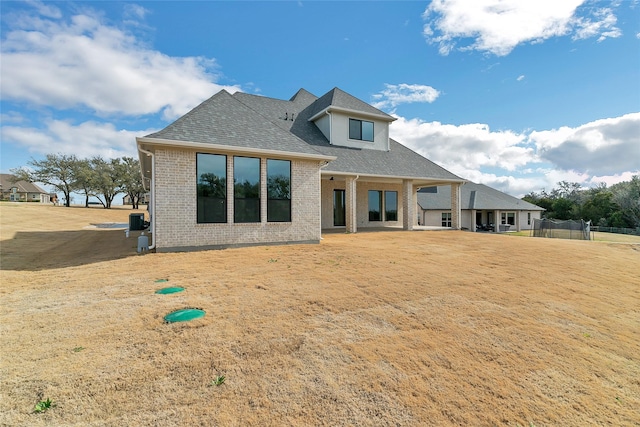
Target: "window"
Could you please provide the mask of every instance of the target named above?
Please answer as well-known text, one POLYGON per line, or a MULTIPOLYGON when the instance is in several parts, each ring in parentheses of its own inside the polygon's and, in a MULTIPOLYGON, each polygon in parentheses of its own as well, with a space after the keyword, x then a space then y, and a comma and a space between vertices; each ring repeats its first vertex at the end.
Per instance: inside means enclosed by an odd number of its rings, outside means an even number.
POLYGON ((385 191, 385 221, 397 221, 397 191, 385 191))
POLYGON ((272 222, 291 222, 291 162, 284 160, 275 160, 267 159, 267 221, 272 222))
POLYGON ((442 222, 441 223, 442 227, 450 227, 452 226, 451 219, 451 212, 443 212, 441 215, 442 222))
POLYGON ((238 157, 234 157, 234 223, 245 223, 260 222, 260 158, 238 157))
POLYGON ((368 141, 373 142, 374 140, 374 126, 373 122, 359 120, 353 119, 349 119, 349 139, 368 141))
POLYGON ((501 215, 501 224, 504 224, 515 225, 515 213, 513 212, 502 212, 501 215))
POLYGON ((368 190, 368 197, 369 221, 381 221, 382 219, 381 215, 382 209, 382 191, 372 190, 368 190))
POLYGON ((345 226, 346 222, 346 218, 345 199, 345 190, 337 189, 334 192, 334 207, 333 211, 334 219, 334 226, 345 226))
POLYGON ((529 213, 531 212, 527 213, 527 225, 531 225, 531 213, 529 213))
POLYGON ((383 192, 378 190, 368 190, 368 202, 369 220, 370 222, 379 221, 397 221, 397 208, 398 200, 397 191, 385 191, 383 196, 383 192))
POLYGON ((223 223, 227 222, 227 202, 226 198, 227 194, 226 187, 227 178, 226 161, 227 159, 225 155, 221 155, 198 153, 196 157, 197 183, 197 223, 223 223))

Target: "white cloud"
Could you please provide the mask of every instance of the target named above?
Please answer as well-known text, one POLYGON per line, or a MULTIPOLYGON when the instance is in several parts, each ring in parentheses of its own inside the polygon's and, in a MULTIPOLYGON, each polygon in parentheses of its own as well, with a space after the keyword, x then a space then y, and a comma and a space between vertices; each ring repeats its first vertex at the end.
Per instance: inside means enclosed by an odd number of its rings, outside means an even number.
POLYGON ((522 75, 518 76, 516 80, 519 81, 520 81, 524 80, 525 76, 526 75, 522 75))
POLYGON ((540 157, 555 164, 565 170, 574 170, 595 175, 612 175, 625 171, 640 170, 640 113, 632 113, 620 117, 597 120, 575 128, 565 127, 548 131, 532 132, 530 136, 531 142, 535 143, 540 157))
POLYGON ((372 96, 375 101, 372 105, 377 108, 394 108, 401 104, 420 102, 424 102, 433 103, 441 93, 432 87, 427 85, 409 84, 402 83, 397 85, 389 84, 385 84, 385 89, 379 93, 372 96))
POLYGON ((26 3, 30 4, 32 7, 36 8, 39 14, 46 17, 59 19, 62 15, 60 9, 52 5, 44 3, 40 1, 27 1, 26 3))
MULTIPOLYGON (((26 15, 15 16, 1 44, 2 100, 15 100, 58 109, 70 109, 82 106, 99 114, 130 115, 152 114, 162 111, 165 119, 177 118, 214 93, 224 88, 231 92, 238 90, 237 86, 225 86, 215 83, 219 77, 215 72, 216 63, 213 59, 202 57, 172 57, 149 48, 131 34, 102 22, 99 16, 88 13, 75 15, 70 20, 58 19, 59 15, 50 10, 43 12, 43 8, 54 9, 36 2, 40 16, 26 15)), ((147 12, 141 7, 128 7, 125 15, 141 17, 147 12)))
POLYGON ((125 18, 139 19, 143 20, 148 12, 148 10, 143 7, 139 5, 133 4, 126 4, 124 7, 124 12, 125 18))
POLYGON ((478 169, 482 167, 498 167, 507 170, 513 170, 528 163, 535 158, 533 149, 525 146, 526 135, 515 133, 511 131, 491 131, 487 124, 469 124, 459 125, 443 124, 439 122, 426 122, 419 119, 406 119, 399 116, 390 129, 391 137, 399 141, 433 161, 454 172, 462 166, 466 170, 478 169))
POLYGON ((617 18, 609 8, 601 8, 595 10, 593 13, 595 20, 588 17, 584 18, 576 18, 576 25, 577 29, 572 38, 575 40, 593 37, 599 34, 601 34, 597 41, 600 42, 604 40, 608 37, 616 38, 621 36, 622 34, 621 30, 615 26, 617 22, 617 18))
POLYGON ((530 42, 535 43, 554 37, 562 36, 573 33, 573 39, 580 39, 599 35, 599 42, 607 37, 620 37, 621 31, 616 26, 616 18, 611 9, 605 8, 577 10, 586 0, 433 0, 423 14, 425 22, 423 33, 429 43, 438 45, 440 54, 447 55, 453 50, 461 39, 474 39, 471 43, 458 49, 463 50, 479 50, 502 56, 509 54, 518 44, 530 42), (577 16, 583 12, 591 15, 585 16, 577 16))
POLYGON ((1 127, 1 135, 4 143, 8 142, 20 145, 34 155, 43 155, 51 153, 74 154, 80 158, 88 158, 99 155, 105 158, 116 158, 126 156, 137 158, 136 146, 134 142, 136 136, 145 135, 156 131, 156 129, 151 129, 136 131, 117 129, 113 124, 88 121, 76 126, 69 122, 60 120, 47 120, 44 128, 5 126, 1 127))
POLYGON ((587 187, 604 181, 609 185, 629 179, 634 174, 640 173, 640 113, 632 113, 615 118, 598 120, 574 128, 568 127, 543 131, 531 131, 520 133, 507 130, 492 131, 487 124, 472 124, 454 125, 399 117, 390 127, 391 137, 461 177, 490 186, 516 196, 521 196, 531 191, 554 188, 560 181, 578 182, 587 187))

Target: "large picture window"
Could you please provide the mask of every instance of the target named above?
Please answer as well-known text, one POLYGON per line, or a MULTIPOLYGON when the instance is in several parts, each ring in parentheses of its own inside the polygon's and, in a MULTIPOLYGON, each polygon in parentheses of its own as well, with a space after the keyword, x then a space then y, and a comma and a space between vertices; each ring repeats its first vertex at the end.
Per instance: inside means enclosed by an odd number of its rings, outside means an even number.
POLYGON ((368 190, 368 203, 369 217, 369 221, 382 221, 382 191, 374 190, 368 190))
POLYGON ((227 159, 225 155, 198 153, 196 159, 197 181, 197 223, 223 223, 227 222, 227 193, 226 189, 227 179, 227 167, 226 163, 227 159))
POLYGON ((367 141, 372 142, 374 141, 374 124, 373 122, 354 119, 349 119, 349 138, 351 139, 367 141))
POLYGON ((385 204, 384 208, 385 214, 385 221, 397 221, 397 191, 385 191, 385 204))
POLYGON ((397 221, 398 213, 398 195, 397 191, 390 191, 368 190, 368 204, 369 220, 370 222, 379 221, 397 221))
POLYGON ((291 222, 291 162, 284 160, 277 160, 267 159, 267 221, 272 222, 291 222))
POLYGON ((234 223, 243 223, 260 222, 260 158, 238 157, 234 157, 234 223))

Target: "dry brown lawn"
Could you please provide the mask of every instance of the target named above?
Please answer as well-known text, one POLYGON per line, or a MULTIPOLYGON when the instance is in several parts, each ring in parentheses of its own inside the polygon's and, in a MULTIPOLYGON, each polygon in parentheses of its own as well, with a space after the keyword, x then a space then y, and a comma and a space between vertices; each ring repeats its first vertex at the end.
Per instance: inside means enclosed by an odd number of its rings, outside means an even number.
POLYGON ((397 231, 326 235, 319 245, 268 246, 203 252, 137 255, 135 235, 126 240, 123 230, 92 228, 91 223, 128 222, 129 209, 69 208, 0 202, 1 233, 0 346, 0 424, 10 426, 432 426, 576 426, 599 425, 625 426, 640 425, 640 244, 572 241, 450 231, 416 232, 397 231), (203 308, 207 316, 190 322, 167 324, 162 321, 167 312, 188 307, 203 308), (186 287, 183 293, 159 296, 154 291, 166 285, 186 287), (44 413, 33 413, 34 404, 49 397, 56 405, 44 413), (210 384, 218 374, 227 378, 220 387, 210 384))

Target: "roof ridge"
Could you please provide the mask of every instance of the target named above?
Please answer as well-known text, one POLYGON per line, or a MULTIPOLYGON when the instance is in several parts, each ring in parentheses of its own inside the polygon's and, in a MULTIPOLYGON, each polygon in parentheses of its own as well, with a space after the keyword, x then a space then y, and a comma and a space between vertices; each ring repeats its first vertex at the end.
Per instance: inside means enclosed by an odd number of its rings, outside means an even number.
POLYGON ((300 88, 288 101, 295 102, 296 98, 297 98, 302 95, 309 95, 315 98, 316 99, 318 99, 318 97, 304 88, 300 88))

